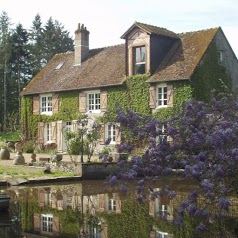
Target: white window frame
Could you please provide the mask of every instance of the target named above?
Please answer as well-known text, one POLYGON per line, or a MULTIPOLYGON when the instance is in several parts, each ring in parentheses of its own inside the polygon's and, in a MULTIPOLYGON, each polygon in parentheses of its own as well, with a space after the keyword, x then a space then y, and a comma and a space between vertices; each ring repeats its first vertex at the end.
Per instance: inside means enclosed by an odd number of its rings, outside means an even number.
POLYGON ((219 54, 218 63, 222 63, 224 59, 224 56, 223 51, 219 50, 221 51, 218 51, 219 54))
POLYGON ((108 124, 106 124, 105 129, 106 140, 110 138, 111 138, 110 143, 111 144, 113 145, 116 144, 116 125, 112 123, 108 124))
POLYGON ((111 198, 109 199, 108 200, 108 211, 115 212, 116 210, 116 200, 112 198, 111 198))
POLYGON ((41 232, 48 233, 53 233, 53 214, 41 214, 41 232))
POLYGON ((89 111, 93 113, 100 113, 101 111, 101 107, 100 103, 101 105, 101 100, 100 91, 88 91, 87 94, 87 111, 89 111), (92 99, 90 95, 93 95, 93 97, 92 99))
POLYGON ((156 215, 157 217, 161 217, 161 216, 166 218, 168 214, 168 205, 166 205, 158 203, 156 210, 156 215))
POLYGON ((136 71, 135 67, 138 65, 144 65, 145 69, 145 72, 143 73, 146 73, 146 46, 144 45, 141 45, 133 47, 133 75, 138 74, 134 71, 136 71), (139 56, 139 61, 137 57, 138 56, 137 53, 137 49, 141 50, 140 51, 139 56), (144 53, 143 55, 142 48, 144 48, 144 53))
POLYGON ((48 123, 45 123, 44 128, 44 132, 45 144, 53 143, 52 142, 52 126, 50 122, 46 122, 48 123))
POLYGON ((52 94, 44 94, 40 95, 40 112, 41 114, 52 115, 53 111, 52 96, 52 94))
POLYGON ((168 234, 169 235, 167 232, 163 232, 158 230, 156 230, 156 238, 168 238, 168 234))
POLYGON ((167 84, 159 84, 158 86, 157 84, 156 91, 156 107, 159 108, 168 107, 168 88, 167 84), (161 93, 160 91, 161 89, 161 93))

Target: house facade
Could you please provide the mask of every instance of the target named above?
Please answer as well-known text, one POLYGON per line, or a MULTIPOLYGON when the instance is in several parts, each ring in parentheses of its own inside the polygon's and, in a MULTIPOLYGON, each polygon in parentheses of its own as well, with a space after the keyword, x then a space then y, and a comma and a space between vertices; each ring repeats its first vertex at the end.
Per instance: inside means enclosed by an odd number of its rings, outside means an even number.
MULTIPOLYGON (((223 83, 237 95, 238 79, 238 61, 221 28, 215 28, 178 34, 163 28, 136 22, 120 37, 125 40, 125 44, 89 50, 89 32, 84 25, 78 24, 78 28, 75 32, 75 51, 55 55, 49 62, 31 81, 22 92, 22 127, 26 138, 34 138, 41 144, 56 144, 58 152, 66 152, 66 142, 64 138, 65 131, 75 131, 82 126, 78 122, 79 115, 85 114, 90 115, 89 128, 98 117, 102 117, 111 112, 115 113, 117 107, 129 109, 145 114, 153 114, 161 117, 170 115, 175 107, 181 106, 183 102, 192 97, 201 100, 209 100, 211 89, 221 90, 223 83)), ((121 139, 118 125, 114 121, 106 120, 101 126, 99 144, 103 145, 109 137, 112 146, 119 145, 121 139)))

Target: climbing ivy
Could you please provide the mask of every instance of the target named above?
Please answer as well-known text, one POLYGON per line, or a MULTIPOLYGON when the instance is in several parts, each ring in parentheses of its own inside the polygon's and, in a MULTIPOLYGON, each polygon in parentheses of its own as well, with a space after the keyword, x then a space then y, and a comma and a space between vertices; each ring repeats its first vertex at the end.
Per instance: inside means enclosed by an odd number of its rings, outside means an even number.
POLYGON ((215 89, 219 92, 221 92, 225 90, 224 85, 231 91, 232 83, 231 79, 227 71, 226 70, 218 61, 219 56, 218 55, 218 51, 216 46, 213 42, 209 47, 209 48, 201 63, 199 64, 194 72, 192 77, 191 84, 194 90, 193 93, 193 97, 198 100, 202 100, 208 102, 210 99, 211 94, 211 90, 215 89))
POLYGON ((148 215, 149 211, 148 205, 144 204, 143 206, 139 203, 134 200, 136 199, 132 199, 130 200, 122 201, 121 212, 120 214, 104 214, 103 216, 106 221, 108 225, 108 238, 129 238, 134 237, 147 238, 150 236, 150 232, 152 225, 152 220, 150 216, 148 215))

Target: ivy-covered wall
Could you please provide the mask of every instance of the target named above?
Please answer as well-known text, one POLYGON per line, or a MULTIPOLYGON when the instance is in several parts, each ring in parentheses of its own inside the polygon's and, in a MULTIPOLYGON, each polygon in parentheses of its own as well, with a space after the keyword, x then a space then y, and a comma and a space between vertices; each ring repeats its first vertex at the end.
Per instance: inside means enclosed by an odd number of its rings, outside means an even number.
POLYGON ((197 67, 194 72, 191 79, 191 84, 194 90, 193 91, 193 97, 198 100, 209 101, 211 94, 211 90, 215 89, 219 92, 224 92, 225 90, 224 86, 226 86, 229 91, 231 92, 232 85, 232 81, 228 73, 221 63, 219 65, 218 58, 219 60, 218 50, 215 44, 216 43, 211 43, 206 53, 203 58, 202 62, 197 67))

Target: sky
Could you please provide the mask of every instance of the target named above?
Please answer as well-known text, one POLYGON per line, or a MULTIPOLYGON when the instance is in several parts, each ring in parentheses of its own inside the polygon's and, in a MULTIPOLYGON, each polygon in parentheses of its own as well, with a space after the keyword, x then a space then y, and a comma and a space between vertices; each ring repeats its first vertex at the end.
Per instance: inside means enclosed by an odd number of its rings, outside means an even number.
POLYGON ((43 26, 50 17, 54 20, 58 20, 64 27, 64 29, 70 32, 70 36, 74 39, 74 31, 77 29, 78 23, 84 24, 90 32, 90 49, 120 44, 125 42, 120 37, 133 25, 135 21, 162 27, 177 33, 206 29, 216 27, 221 27, 235 54, 238 58, 238 0, 201 0, 197 1, 189 0, 123 0, 68 0, 63 1, 55 0, 0 0, 0 12, 5 11, 13 24, 21 23, 25 29, 30 29, 36 14, 40 14, 43 26))

